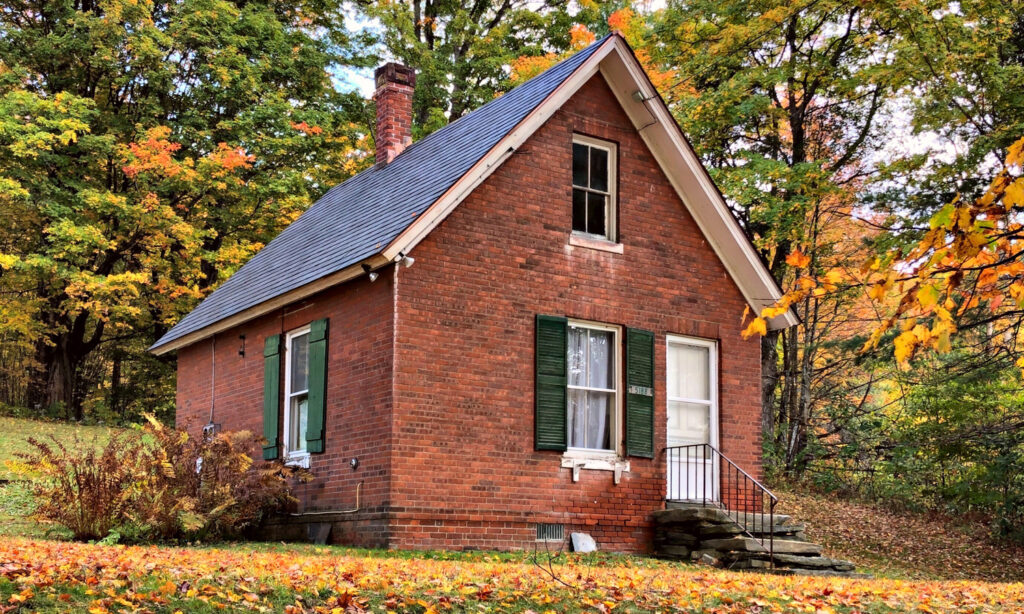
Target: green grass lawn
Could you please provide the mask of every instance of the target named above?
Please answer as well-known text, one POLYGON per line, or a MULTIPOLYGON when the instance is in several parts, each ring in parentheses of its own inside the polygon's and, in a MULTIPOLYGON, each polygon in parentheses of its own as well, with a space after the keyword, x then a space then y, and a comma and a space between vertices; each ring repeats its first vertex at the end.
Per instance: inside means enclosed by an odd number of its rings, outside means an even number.
POLYGON ((103 445, 116 429, 100 426, 87 426, 8 417, 0 417, 0 536, 66 536, 66 531, 58 527, 44 525, 30 518, 34 505, 26 479, 12 468, 12 464, 18 462, 17 453, 30 451, 31 447, 27 440, 32 437, 45 441, 51 436, 66 444, 70 444, 77 439, 82 445, 103 445))
MULTIPOLYGON (((27 612, 152 612, 157 613, 237 611, 431 613, 468 611, 548 614, 608 612, 831 612, 835 614, 917 612, 1024 612, 1024 587, 1019 570, 1020 550, 982 540, 978 534, 957 532, 930 518, 893 515, 877 507, 814 494, 795 489, 783 493, 784 509, 809 522, 809 537, 824 544, 829 555, 852 559, 880 577, 873 580, 789 577, 720 571, 705 567, 602 552, 589 555, 529 553, 370 550, 335 546, 250 542, 131 547, 73 543, 61 528, 31 520, 33 502, 28 483, 9 470, 0 484, 0 611, 27 612), (1017 581, 1013 584, 987 583, 978 580, 1017 581)), ((53 436, 64 442, 100 446, 116 430, 0 417, 0 465, 29 449, 26 439, 53 436)))
POLYGON ((30 451, 27 440, 32 437, 42 440, 52 436, 64 443, 69 443, 77 437, 83 444, 103 445, 115 429, 103 426, 85 426, 74 424, 51 422, 9 417, 0 417, 0 480, 15 480, 20 479, 9 468, 7 462, 16 460, 16 453, 30 451))

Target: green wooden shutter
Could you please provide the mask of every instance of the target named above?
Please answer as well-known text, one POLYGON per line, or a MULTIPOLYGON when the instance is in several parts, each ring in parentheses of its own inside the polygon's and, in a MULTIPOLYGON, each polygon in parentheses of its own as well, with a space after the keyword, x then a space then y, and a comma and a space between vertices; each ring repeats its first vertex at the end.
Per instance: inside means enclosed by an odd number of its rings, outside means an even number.
POLYGON ((325 401, 327 370, 327 341, 328 319, 320 319, 311 323, 309 343, 308 416, 306 435, 306 447, 309 453, 322 453, 324 449, 325 401))
POLYGON ((628 455, 649 458, 654 457, 654 333, 637 329, 626 329, 626 449, 628 455))
POLYGON ((567 446, 567 319, 563 317, 538 315, 536 319, 535 378, 535 449, 540 450, 552 450, 565 451, 567 446))
POLYGON ((263 425, 264 437, 266 441, 263 447, 263 458, 268 461, 279 457, 279 429, 280 389, 280 368, 281 364, 280 345, 281 340, 280 335, 273 335, 266 338, 264 352, 264 381, 263 404, 263 425))

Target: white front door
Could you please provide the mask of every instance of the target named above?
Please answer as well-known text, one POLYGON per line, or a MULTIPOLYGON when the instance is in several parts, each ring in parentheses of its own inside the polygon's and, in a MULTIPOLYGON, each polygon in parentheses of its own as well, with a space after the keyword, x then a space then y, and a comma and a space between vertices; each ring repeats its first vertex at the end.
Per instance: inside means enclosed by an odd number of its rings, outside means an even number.
POLYGON ((667 498, 671 500, 708 500, 715 501, 719 500, 717 470, 704 446, 678 447, 704 443, 718 448, 717 347, 714 341, 669 335, 667 339, 667 452, 667 498))

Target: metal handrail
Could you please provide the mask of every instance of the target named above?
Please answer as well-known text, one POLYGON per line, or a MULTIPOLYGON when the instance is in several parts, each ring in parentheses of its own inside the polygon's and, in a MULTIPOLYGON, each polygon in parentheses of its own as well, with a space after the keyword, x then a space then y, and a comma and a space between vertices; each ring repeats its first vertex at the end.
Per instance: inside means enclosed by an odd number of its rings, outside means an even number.
POLYGON ((669 447, 665 448, 667 467, 667 501, 699 504, 703 507, 711 505, 720 509, 741 528, 742 532, 768 550, 770 568, 774 568, 774 512, 778 499, 769 489, 710 444, 704 443, 669 447), (767 540, 763 537, 767 517, 767 540), (743 514, 751 522, 740 520, 743 514), (759 525, 761 537, 756 535, 759 525))

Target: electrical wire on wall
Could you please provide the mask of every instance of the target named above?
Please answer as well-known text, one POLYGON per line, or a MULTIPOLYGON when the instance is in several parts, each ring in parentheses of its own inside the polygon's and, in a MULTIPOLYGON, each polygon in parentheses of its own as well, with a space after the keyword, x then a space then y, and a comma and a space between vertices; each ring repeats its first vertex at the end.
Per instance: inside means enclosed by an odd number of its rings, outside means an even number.
POLYGON ((213 335, 211 345, 211 399, 209 424, 214 424, 215 408, 215 389, 216 367, 216 335, 213 335))
POLYGON ((215 417, 216 391, 215 385, 216 379, 216 335, 211 336, 211 389, 210 410, 209 421, 203 428, 203 436, 208 439, 214 435, 217 431, 217 426, 214 421, 215 417))

